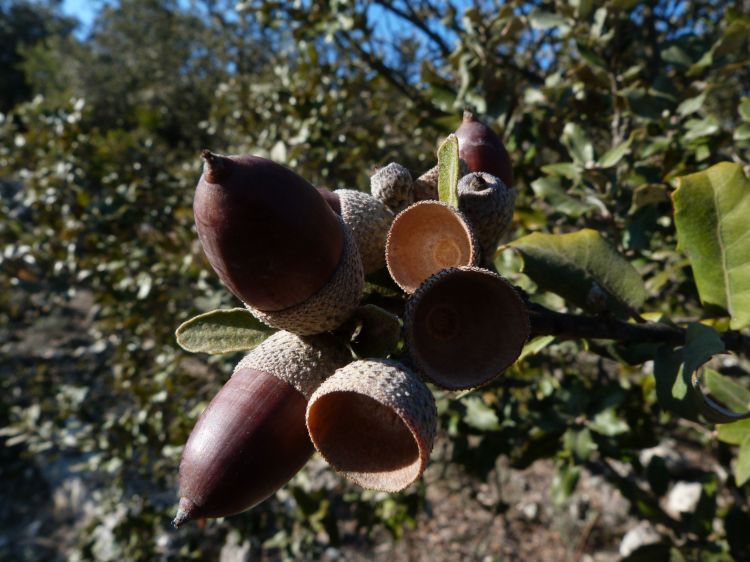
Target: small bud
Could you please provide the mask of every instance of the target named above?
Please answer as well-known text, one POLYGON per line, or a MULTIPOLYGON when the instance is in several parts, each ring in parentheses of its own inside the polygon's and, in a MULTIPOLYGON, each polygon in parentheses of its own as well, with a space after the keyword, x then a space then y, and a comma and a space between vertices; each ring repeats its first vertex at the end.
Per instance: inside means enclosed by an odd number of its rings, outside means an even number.
POLYGON ((391 163, 376 172, 371 178, 371 192, 373 196, 381 201, 395 213, 399 212, 414 202, 414 189, 411 175, 407 169, 399 164, 395 163, 391 163))
POLYGON ((479 255, 478 243, 465 217, 457 210, 444 203, 436 201, 421 201, 407 208, 396 217, 391 227, 386 246, 386 260, 389 272, 396 283, 407 293, 413 293, 425 279, 445 268, 469 265, 476 265, 479 255))
POLYGON ((437 385, 450 390, 469 389, 483 385, 498 376, 517 359, 530 332, 529 314, 525 304, 513 286, 500 276, 484 269, 463 267, 443 270, 429 278, 409 299, 404 319, 404 330, 406 347, 417 369, 437 385))
POLYGON ((390 492, 403 490, 422 475, 431 451, 436 431, 436 407, 431 392, 414 373, 398 363, 387 360, 365 360, 354 362, 339 370, 316 390, 309 402, 306 415, 308 430, 317 450, 339 472, 349 479, 365 488, 390 492))

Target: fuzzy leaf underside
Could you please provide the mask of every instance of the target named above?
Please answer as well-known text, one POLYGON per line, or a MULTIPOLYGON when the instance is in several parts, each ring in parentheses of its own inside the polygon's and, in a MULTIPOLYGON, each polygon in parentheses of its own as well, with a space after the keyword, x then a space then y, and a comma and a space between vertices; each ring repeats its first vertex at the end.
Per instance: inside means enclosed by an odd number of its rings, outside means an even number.
POLYGON ((267 338, 274 330, 256 319, 247 309, 241 308, 215 310, 197 316, 185 322, 178 327, 175 334, 178 343, 185 351, 218 354, 251 350, 267 338))
POLYGON ((458 138, 452 133, 441 145, 438 150, 438 188, 439 200, 448 204, 454 208, 458 208, 458 197, 457 190, 459 170, 459 149, 458 138))

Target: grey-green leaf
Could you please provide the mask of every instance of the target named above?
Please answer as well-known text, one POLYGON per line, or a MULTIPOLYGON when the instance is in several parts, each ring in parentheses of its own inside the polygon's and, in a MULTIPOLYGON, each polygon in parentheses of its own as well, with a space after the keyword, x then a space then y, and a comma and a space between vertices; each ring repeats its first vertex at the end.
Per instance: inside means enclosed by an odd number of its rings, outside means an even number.
POLYGON ((641 275, 594 230, 586 229, 574 233, 564 234, 553 234, 533 233, 512 242, 508 245, 520 253, 524 263, 523 271, 543 289, 555 293, 587 310, 601 311, 603 307, 624 314, 641 307, 646 297, 646 291, 641 275))
POLYGON ((736 462, 734 473, 735 475, 736 484, 740 486, 744 485, 750 478, 750 435, 743 442, 740 448, 736 462))
POLYGON ((750 219, 750 181, 745 177, 741 165, 727 162, 716 165, 704 171, 679 178, 679 187, 673 194, 676 227, 679 247, 689 258, 702 302, 721 306, 729 312, 732 329, 740 329, 750 326, 750 219))
POLYGON ((619 163, 622 158, 626 155, 632 142, 632 137, 630 138, 607 151, 598 161, 598 166, 602 168, 608 168, 614 166, 619 163))
POLYGON ((566 146, 570 155, 576 163, 586 167, 592 164, 594 160, 594 152, 593 145, 591 141, 583 128, 576 123, 570 122, 565 125, 561 138, 562 143, 566 146))
POLYGON ((218 354, 249 350, 257 346, 271 334, 274 330, 263 324, 246 309, 242 308, 215 310, 197 316, 185 322, 178 327, 175 333, 178 344, 187 351, 214 354, 218 354))
POLYGON ((439 200, 446 203, 455 208, 458 206, 458 195, 457 190, 459 170, 459 149, 458 138, 452 133, 440 146, 437 153, 438 159, 438 188, 439 200))
POLYGON ((493 409, 482 401, 478 396, 470 396, 461 400, 466 408, 466 412, 464 420, 468 425, 482 431, 493 431, 500 428, 499 418, 493 409))

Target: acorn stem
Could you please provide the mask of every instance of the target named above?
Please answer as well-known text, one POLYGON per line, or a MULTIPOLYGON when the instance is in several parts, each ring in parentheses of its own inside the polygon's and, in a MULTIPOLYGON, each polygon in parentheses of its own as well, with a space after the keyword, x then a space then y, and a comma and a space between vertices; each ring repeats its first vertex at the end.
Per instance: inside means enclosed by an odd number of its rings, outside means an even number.
POLYGON ((175 528, 178 528, 187 521, 191 519, 196 507, 195 503, 187 497, 182 497, 180 500, 178 510, 174 519, 173 524, 175 528))
POLYGON ((201 157, 204 161, 204 175, 207 181, 211 183, 217 183, 225 175, 227 167, 226 162, 226 158, 212 152, 208 149, 203 149, 201 152, 201 157))

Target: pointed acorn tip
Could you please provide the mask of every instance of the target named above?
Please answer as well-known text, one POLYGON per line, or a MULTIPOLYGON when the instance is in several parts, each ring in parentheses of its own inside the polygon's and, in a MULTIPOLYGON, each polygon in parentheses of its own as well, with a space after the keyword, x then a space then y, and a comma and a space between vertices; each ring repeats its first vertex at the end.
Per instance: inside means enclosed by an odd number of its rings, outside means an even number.
POLYGON ((209 182, 215 183, 220 179, 222 174, 226 167, 226 158, 213 152, 208 149, 203 149, 201 152, 201 157, 204 161, 204 175, 209 182))
POLYGON ((475 115, 474 112, 471 107, 465 107, 464 109, 462 122, 467 123, 472 122, 477 120, 475 115))
POLYGON ((189 498, 183 497, 180 500, 179 506, 175 517, 172 523, 175 528, 178 528, 193 517, 193 513, 196 509, 196 505, 189 498))

